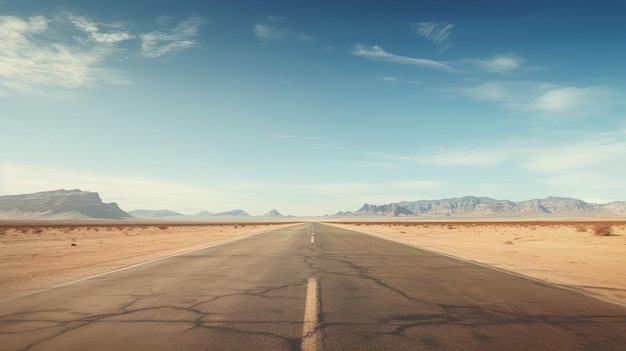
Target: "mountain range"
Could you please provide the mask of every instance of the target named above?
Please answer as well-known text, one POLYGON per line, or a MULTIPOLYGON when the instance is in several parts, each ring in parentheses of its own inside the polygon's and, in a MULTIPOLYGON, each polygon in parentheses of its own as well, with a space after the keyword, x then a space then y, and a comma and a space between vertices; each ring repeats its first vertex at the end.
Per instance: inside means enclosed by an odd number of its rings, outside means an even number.
MULTIPOLYGON (((157 210, 150 210, 142 209, 125 212, 115 203, 103 203, 98 193, 85 191, 77 189, 70 190, 60 189, 60 190, 41 192, 30 194, 0 196, 0 219, 17 220, 48 219, 54 220, 58 219, 69 220, 98 219, 130 219, 134 218, 145 219, 160 219, 199 220, 205 218, 241 218, 252 217, 246 211, 239 209, 217 213, 212 213, 205 211, 189 215, 165 209, 157 210)), ((285 217, 274 209, 260 217, 269 217, 274 218, 285 217)))
POLYGON ((195 214, 187 215, 177 212, 164 209, 158 210, 147 210, 142 209, 138 210, 135 210, 127 212, 134 217, 139 218, 174 218, 178 217, 191 218, 216 217, 251 217, 246 211, 240 209, 217 213, 212 213, 205 211, 200 212, 195 214))
MULTIPOLYGON (((612 202, 603 204, 589 203, 578 199, 561 197, 550 197, 517 202, 484 197, 464 196, 466 197, 432 200, 405 201, 380 205, 365 204, 355 212, 339 212, 333 216, 342 218, 371 216, 392 217, 406 217, 427 215, 442 216, 507 216, 582 215, 626 215, 626 202, 612 202)), ((67 220, 94 219, 161 219, 194 220, 214 218, 254 218, 241 209, 217 213, 204 212, 188 215, 166 209, 158 210, 137 210, 125 212, 115 203, 103 203, 98 193, 75 189, 41 192, 32 194, 0 196, 0 219, 19 219, 23 220, 38 219, 63 219, 67 220)), ((264 215, 256 218, 284 218, 293 216, 285 216, 273 209, 264 215)))
POLYGON ((615 215, 626 214, 626 202, 614 202, 603 204, 590 203, 577 199, 551 196, 544 199, 536 199, 517 202, 506 200, 498 200, 487 197, 464 196, 466 197, 433 200, 405 201, 380 205, 364 204, 358 211, 342 215, 362 216, 369 215, 394 217, 426 215, 486 215, 546 215, 551 214, 560 215, 593 214, 611 214, 615 215))

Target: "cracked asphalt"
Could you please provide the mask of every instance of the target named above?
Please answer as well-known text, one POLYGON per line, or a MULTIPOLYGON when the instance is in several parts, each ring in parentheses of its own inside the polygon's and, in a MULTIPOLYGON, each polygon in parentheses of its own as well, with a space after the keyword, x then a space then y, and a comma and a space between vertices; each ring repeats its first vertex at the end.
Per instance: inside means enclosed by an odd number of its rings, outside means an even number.
POLYGON ((359 233, 317 223, 306 223, 97 277, 23 297, 0 302, 0 350, 301 350, 307 281, 314 277, 319 283, 318 349, 333 350, 626 350, 626 307, 605 302, 568 290, 359 233), (310 239, 314 229, 314 244, 310 239))

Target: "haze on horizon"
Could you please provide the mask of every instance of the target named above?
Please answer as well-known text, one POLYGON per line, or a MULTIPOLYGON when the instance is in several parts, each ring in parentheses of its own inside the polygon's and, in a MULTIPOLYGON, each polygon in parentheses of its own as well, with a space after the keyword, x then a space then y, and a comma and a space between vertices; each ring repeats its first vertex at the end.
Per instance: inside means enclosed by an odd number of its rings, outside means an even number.
POLYGON ((626 172, 626 86, 625 5, 617 1, 450 1, 214 1, 206 4, 193 1, 33 1, 3 0, 0 9, 0 195, 76 188, 100 193, 104 202, 117 202, 123 209, 168 209, 184 213, 219 212, 242 208, 251 213, 264 213, 275 207, 282 213, 301 216, 330 214, 359 208, 363 203, 381 203, 474 195, 517 201, 550 196, 566 196, 599 203, 626 199, 623 176, 626 172))

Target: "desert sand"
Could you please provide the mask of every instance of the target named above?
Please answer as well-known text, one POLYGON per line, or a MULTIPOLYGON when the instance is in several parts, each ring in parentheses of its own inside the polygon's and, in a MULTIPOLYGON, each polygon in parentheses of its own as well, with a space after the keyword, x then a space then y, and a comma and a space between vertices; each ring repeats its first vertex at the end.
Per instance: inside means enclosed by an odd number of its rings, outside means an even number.
POLYGON ((18 296, 78 279, 102 273, 138 263, 207 246, 212 244, 284 227, 293 224, 250 223, 197 225, 158 224, 144 224, 51 225, 0 225, 0 299, 18 296))
POLYGON ((414 246, 464 259, 555 284, 600 298, 626 305, 626 222, 579 222, 569 221, 535 222, 522 222, 453 222, 443 223, 413 222, 332 224, 342 227, 384 237, 414 246), (594 230, 604 225, 610 227, 610 233, 594 234, 594 230))

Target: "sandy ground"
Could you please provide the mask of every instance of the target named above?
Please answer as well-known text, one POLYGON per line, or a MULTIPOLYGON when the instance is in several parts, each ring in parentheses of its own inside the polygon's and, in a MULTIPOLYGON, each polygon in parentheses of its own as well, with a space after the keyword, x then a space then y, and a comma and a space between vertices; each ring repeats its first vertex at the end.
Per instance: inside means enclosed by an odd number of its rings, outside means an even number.
POLYGON ((461 223, 457 222, 441 223, 372 223, 334 224, 345 228, 382 236, 419 247, 506 270, 553 283, 626 305, 626 222, 606 222, 611 228, 610 235, 606 236, 593 235, 593 230, 600 222, 485 222, 461 223))
POLYGON ((288 226, 293 224, 242 223, 238 224, 192 225, 174 225, 161 223, 150 225, 70 225, 30 226, 26 225, 0 226, 0 299, 21 295, 74 280, 157 258, 207 246, 222 241, 288 226))

